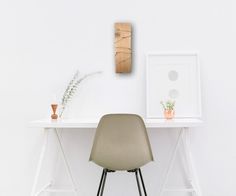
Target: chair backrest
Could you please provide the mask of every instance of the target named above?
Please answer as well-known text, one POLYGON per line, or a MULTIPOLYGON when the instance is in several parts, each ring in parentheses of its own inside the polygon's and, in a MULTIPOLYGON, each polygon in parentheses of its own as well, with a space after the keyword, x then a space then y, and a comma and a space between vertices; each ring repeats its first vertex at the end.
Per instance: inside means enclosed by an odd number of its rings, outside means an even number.
POLYGON ((134 169, 139 168, 144 165, 151 161, 153 161, 153 157, 149 140, 145 125, 141 117, 135 114, 109 114, 102 117, 97 127, 93 145, 90 157, 90 161, 92 161, 104 168, 112 170, 130 170, 134 169))

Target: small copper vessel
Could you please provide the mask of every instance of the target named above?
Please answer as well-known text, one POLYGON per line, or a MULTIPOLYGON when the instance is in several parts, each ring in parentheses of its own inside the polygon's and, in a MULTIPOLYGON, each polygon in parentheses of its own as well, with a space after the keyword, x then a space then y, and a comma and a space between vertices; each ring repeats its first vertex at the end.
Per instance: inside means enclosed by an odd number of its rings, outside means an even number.
POLYGON ((169 120, 169 119, 173 119, 175 114, 175 111, 173 110, 164 110, 164 117, 169 120))
POLYGON ((51 116, 51 119, 57 119, 58 117, 57 113, 56 115, 56 109, 57 111, 58 104, 51 104, 51 106, 53 113, 51 116))

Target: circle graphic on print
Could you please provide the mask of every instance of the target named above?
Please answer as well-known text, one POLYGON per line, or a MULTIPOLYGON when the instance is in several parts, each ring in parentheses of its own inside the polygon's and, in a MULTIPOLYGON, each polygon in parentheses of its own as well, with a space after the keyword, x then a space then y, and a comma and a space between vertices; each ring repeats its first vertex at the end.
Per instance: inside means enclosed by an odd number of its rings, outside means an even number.
POLYGON ((176 99, 179 95, 179 94, 178 90, 174 89, 171 89, 169 92, 169 97, 173 99, 176 99))
POLYGON ((178 78, 178 72, 174 70, 170 70, 172 71, 169 71, 168 76, 169 80, 174 81, 176 81, 178 78))

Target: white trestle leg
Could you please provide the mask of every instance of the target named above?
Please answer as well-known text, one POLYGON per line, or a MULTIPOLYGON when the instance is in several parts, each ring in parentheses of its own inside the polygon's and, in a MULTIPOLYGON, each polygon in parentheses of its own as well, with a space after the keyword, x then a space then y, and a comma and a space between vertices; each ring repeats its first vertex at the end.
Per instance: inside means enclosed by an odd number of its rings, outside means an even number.
POLYGON ((159 196, 163 196, 164 192, 180 192, 178 191, 185 192, 189 192, 193 195, 191 196, 202 196, 200 188, 198 182, 195 169, 194 166, 190 149, 189 138, 190 140, 189 134, 189 130, 186 128, 181 128, 175 145, 172 153, 170 161, 168 165, 167 171, 164 177, 163 183, 160 189, 160 193, 159 196), (186 169, 187 173, 187 179, 192 187, 190 188, 176 188, 174 189, 166 188, 170 173, 173 167, 173 164, 175 160, 177 153, 177 152, 180 147, 181 140, 183 142, 183 146, 184 152, 183 151, 184 158, 186 161, 185 165, 184 163, 184 168, 186 169))
POLYGON ((74 189, 58 189, 52 188, 52 181, 48 183, 44 186, 38 191, 36 193, 37 186, 42 168, 42 164, 44 159, 47 147, 48 141, 49 129, 45 128, 44 133, 44 140, 40 156, 38 164, 34 182, 33 187, 31 192, 31 196, 39 196, 41 193, 46 192, 55 193, 72 192, 77 196, 78 196, 78 194, 77 187, 67 160, 66 157, 62 143, 62 141, 61 137, 56 128, 52 129, 54 132, 56 136, 58 144, 59 144, 59 150, 61 151, 62 157, 63 160, 65 164, 66 170, 71 181, 73 188, 74 189))
POLYGON ((54 129, 54 131, 56 135, 59 145, 59 147, 61 151, 63 158, 66 168, 68 174, 70 178, 71 182, 72 183, 75 194, 76 196, 77 194, 77 187, 71 171, 69 164, 67 160, 66 155, 64 151, 61 139, 60 134, 59 134, 57 129, 54 129))
POLYGON ((47 129, 44 130, 44 135, 43 144, 39 160, 37 168, 35 177, 34 182, 31 193, 31 196, 35 196, 36 195, 40 193, 36 193, 36 190, 40 174, 40 173, 42 166, 43 161, 45 154, 48 142, 48 140, 49 130, 47 129))
POLYGON ((188 178, 191 185, 194 190, 193 192, 193 196, 202 196, 198 180, 196 173, 196 170, 194 166, 194 162, 192 156, 192 154, 190 148, 190 132, 186 127, 184 130, 184 134, 182 138, 183 142, 184 149, 187 165, 188 174, 188 178))

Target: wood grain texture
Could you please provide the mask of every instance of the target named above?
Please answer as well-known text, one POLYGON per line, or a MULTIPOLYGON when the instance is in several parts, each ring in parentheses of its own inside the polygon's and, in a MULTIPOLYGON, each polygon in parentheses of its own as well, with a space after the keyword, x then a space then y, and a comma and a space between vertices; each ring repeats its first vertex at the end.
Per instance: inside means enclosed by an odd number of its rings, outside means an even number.
POLYGON ((131 24, 129 23, 115 23, 115 57, 116 69, 116 73, 127 73, 131 72, 132 64, 131 66, 132 60, 132 52, 131 39, 132 31, 131 24))

